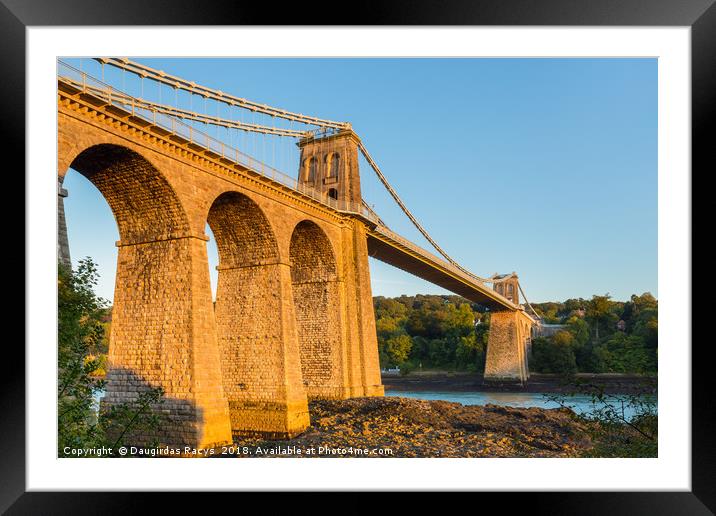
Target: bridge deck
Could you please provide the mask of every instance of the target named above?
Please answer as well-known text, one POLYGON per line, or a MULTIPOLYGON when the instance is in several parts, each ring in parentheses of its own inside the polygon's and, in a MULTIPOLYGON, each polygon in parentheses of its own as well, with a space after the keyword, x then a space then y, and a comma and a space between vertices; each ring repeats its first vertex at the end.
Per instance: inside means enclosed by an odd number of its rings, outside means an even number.
POLYGON ((368 248, 370 256, 396 267, 466 298, 471 301, 479 303, 493 310, 517 310, 517 306, 485 284, 471 277, 450 264, 389 230, 383 226, 379 225, 368 232, 368 248))

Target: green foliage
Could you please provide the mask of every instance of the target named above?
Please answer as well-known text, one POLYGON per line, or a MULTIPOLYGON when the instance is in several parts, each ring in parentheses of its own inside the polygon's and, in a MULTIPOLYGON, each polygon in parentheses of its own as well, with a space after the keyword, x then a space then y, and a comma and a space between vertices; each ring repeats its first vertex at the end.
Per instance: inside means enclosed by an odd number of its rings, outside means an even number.
POLYGON ((533 356, 529 364, 532 370, 543 372, 557 372, 560 363, 570 370, 571 359, 565 347, 569 347, 574 355, 577 372, 606 373, 655 373, 657 369, 658 341, 658 302, 649 292, 639 296, 634 294, 626 303, 611 300, 610 295, 594 296, 591 300, 573 299, 560 303, 546 303, 533 305, 538 312, 552 314, 555 319, 548 322, 564 324, 572 339, 568 338, 560 332, 533 344, 533 356), (623 320, 623 332, 616 324, 623 320))
POLYGON ((607 294, 602 296, 595 295, 588 304, 586 314, 587 319, 593 323, 594 329, 594 337, 596 341, 599 341, 599 335, 600 327, 608 326, 608 322, 616 322, 612 309, 612 304, 610 300, 610 295, 607 294))
POLYGON ((564 375, 571 375, 577 372, 576 359, 574 351, 574 339, 570 332, 566 331, 559 331, 550 338, 535 338, 532 344, 532 359, 530 362, 530 369, 542 373, 554 373, 564 375))
POLYGON ((470 372, 476 372, 484 370, 486 348, 486 341, 475 333, 461 337, 455 353, 456 363, 465 365, 465 369, 470 372))
POLYGON ((401 365, 408 359, 412 345, 412 340, 410 336, 406 334, 401 334, 390 337, 386 342, 385 347, 385 351, 389 359, 392 364, 401 365))
POLYGON ((161 403, 163 393, 161 389, 149 389, 140 395, 138 400, 130 404, 117 404, 98 416, 94 395, 106 385, 101 377, 106 365, 106 355, 93 353, 106 351, 106 325, 102 320, 106 313, 106 301, 96 296, 93 290, 98 278, 96 266, 89 257, 80 261, 75 272, 60 265, 58 271, 58 456, 72 456, 65 450, 85 448, 116 447, 124 444, 123 439, 132 432, 143 430, 150 431, 157 428, 160 423, 159 418, 149 407, 161 403))
POLYGON ((99 428, 93 423, 94 405, 93 393, 104 387, 104 381, 93 378, 91 374, 99 367, 98 360, 88 359, 91 348, 97 346, 102 339, 104 331, 100 319, 105 302, 94 295, 93 288, 97 281, 96 266, 91 260, 87 259, 80 262, 77 269, 74 273, 61 265, 58 270, 58 445, 61 455, 64 448, 69 446, 75 448, 101 446, 103 439, 99 428))
POLYGON ((583 455, 587 457, 658 457, 658 418, 655 380, 645 377, 639 389, 631 394, 607 394, 602 387, 577 380, 572 382, 572 391, 564 394, 556 394, 544 395, 548 400, 553 401, 566 408, 573 409, 567 400, 572 395, 589 396, 593 409, 573 417, 583 421, 594 446, 583 455))
POLYGON ((594 352, 599 358, 599 362, 602 370, 599 372, 630 373, 643 373, 655 370, 656 366, 655 361, 656 357, 651 355, 647 349, 643 337, 636 335, 628 336, 623 333, 619 332, 614 334, 605 342, 597 346, 594 352))
POLYGON ((423 296, 419 295, 388 299, 381 297, 375 298, 376 321, 381 367, 399 366, 403 373, 420 368, 477 371, 483 369, 487 339, 487 330, 484 324, 476 328, 475 321, 484 318, 484 314, 476 311, 474 306, 458 296, 423 296))
MULTIPOLYGON (((628 302, 613 301, 608 294, 593 297, 589 300, 578 298, 557 302, 534 304, 535 310, 546 317, 546 322, 565 325, 564 331, 534 342, 529 366, 532 371, 571 374, 575 372, 594 372, 655 373, 657 368, 658 338, 658 302, 650 293, 632 296, 628 302), (618 330, 618 321, 624 321, 624 331, 618 330)), ((403 372, 420 368, 483 372, 489 333, 490 313, 458 296, 417 295, 392 298, 377 297, 374 301, 381 367, 400 367, 403 372)))

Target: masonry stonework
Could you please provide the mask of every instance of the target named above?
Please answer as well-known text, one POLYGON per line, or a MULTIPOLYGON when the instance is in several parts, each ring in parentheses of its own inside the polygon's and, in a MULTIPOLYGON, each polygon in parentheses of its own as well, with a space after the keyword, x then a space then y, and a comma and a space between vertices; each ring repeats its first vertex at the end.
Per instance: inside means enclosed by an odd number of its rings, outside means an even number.
POLYGON ((330 398, 337 399, 348 397, 344 383, 344 377, 342 369, 343 353, 342 323, 340 290, 342 286, 338 280, 336 259, 330 242, 318 225, 308 221, 303 221, 297 225, 292 236, 290 250, 291 274, 300 348, 301 368, 303 379, 309 398, 330 398))
MULTIPOLYGON (((308 427, 307 397, 382 396, 368 263, 365 221, 339 212, 211 153, 198 150, 179 138, 159 132, 128 116, 89 102, 80 95, 60 93, 58 97, 58 177, 62 180, 70 167, 86 176, 104 195, 117 221, 120 237, 109 351, 109 370, 104 406, 135 400, 144 389, 163 387, 164 403, 155 408, 167 416, 158 436, 135 434, 130 439, 140 445, 157 436, 162 444, 208 446, 229 442, 235 434, 257 433, 291 437, 308 427), (205 233, 207 222, 214 233, 220 258, 216 305, 212 303, 205 233)), ((355 168, 348 149, 341 170, 349 182, 355 168)))
POLYGON ((322 192, 326 195, 345 203, 360 203, 362 199, 358 161, 358 137, 350 128, 322 138, 309 137, 301 140, 298 144, 301 149, 300 162, 298 181, 322 192))
POLYGON ((527 357, 530 337, 531 319, 521 311, 497 311, 490 314, 490 329, 488 340, 486 362, 484 376, 485 381, 502 382, 517 382, 522 383, 526 382, 529 376, 527 357))
POLYGON ((117 220, 120 236, 109 355, 109 368, 104 406, 135 401, 141 392, 153 387, 162 387, 165 398, 161 408, 167 416, 158 435, 133 435, 134 441, 144 444, 156 437, 161 444, 207 446, 230 442, 227 405, 221 386, 213 312, 210 308, 211 294, 207 286, 208 276, 205 238, 200 234, 192 234, 180 202, 158 170, 138 154, 116 145, 102 144, 90 147, 75 158, 71 167, 84 175, 102 192, 117 220))
POLYGON ((298 347, 290 289, 285 272, 289 264, 281 262, 273 230, 258 206, 246 196, 232 192, 223 194, 215 201, 209 213, 208 222, 215 236, 220 258, 216 305, 216 315, 219 337, 224 388, 228 396, 232 430, 235 435, 256 433, 274 436, 291 436, 303 430, 309 423, 306 396, 298 365, 298 347))

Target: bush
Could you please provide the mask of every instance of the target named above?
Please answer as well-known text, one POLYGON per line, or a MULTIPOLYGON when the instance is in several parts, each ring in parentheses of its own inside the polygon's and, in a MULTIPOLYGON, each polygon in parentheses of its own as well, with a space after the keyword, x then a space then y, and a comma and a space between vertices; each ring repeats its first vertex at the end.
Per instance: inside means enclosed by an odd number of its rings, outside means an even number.
POLYGON ((594 446, 584 453, 584 457, 658 457, 658 425, 657 402, 655 395, 656 386, 653 379, 645 378, 637 392, 632 394, 606 394, 601 387, 578 381, 572 381, 572 392, 565 394, 544 395, 549 400, 557 403, 562 407, 573 409, 569 402, 569 397, 576 394, 590 397, 593 409, 579 415, 575 413, 574 417, 583 422, 594 446))
POLYGON ((530 365, 535 371, 543 373, 552 373, 566 375, 572 375, 577 372, 576 359, 572 345, 573 339, 570 333, 566 331, 561 331, 549 338, 541 337, 534 339, 532 346, 532 358, 530 365))
POLYGON ((646 347, 643 337, 634 335, 628 336, 620 332, 613 334, 605 343, 599 345, 595 350, 602 364, 602 368, 606 372, 625 373, 643 373, 651 370, 653 366, 651 354, 646 347))

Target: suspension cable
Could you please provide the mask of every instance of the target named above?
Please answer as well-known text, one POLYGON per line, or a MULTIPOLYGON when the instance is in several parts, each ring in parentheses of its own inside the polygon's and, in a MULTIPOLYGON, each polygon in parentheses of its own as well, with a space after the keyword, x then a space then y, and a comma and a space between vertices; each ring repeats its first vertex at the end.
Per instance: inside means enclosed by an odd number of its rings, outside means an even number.
POLYGON ((529 302, 522 287, 520 282, 519 281, 517 282, 519 290, 523 297, 527 306, 538 319, 542 319, 541 318, 534 309, 529 302))
POLYGON ((352 126, 349 122, 339 122, 301 114, 259 103, 225 93, 221 91, 206 87, 166 73, 124 58, 105 58, 93 58, 101 63, 106 63, 126 71, 166 84, 229 104, 285 119, 322 127, 338 129, 347 129, 352 126))
POLYGON ((400 198, 369 153, 363 143, 359 139, 358 147, 361 152, 384 186, 402 210, 419 231, 434 248, 450 263, 464 273, 477 280, 484 283, 494 283, 494 279, 484 278, 477 276, 461 266, 446 253, 434 240, 408 209, 400 198))
MULTIPOLYGON (((187 120, 191 120, 213 125, 239 129, 244 131, 296 138, 301 138, 310 135, 310 131, 293 130, 266 126, 253 123, 246 123, 220 117, 197 112, 138 98, 115 91, 111 95, 112 100, 127 104, 133 104, 137 107, 155 111, 164 114, 187 120)), ((108 102, 110 97, 105 89, 89 85, 84 86, 94 95, 108 102)), ((68 78, 62 78, 65 81, 79 86, 78 82, 68 78)))

